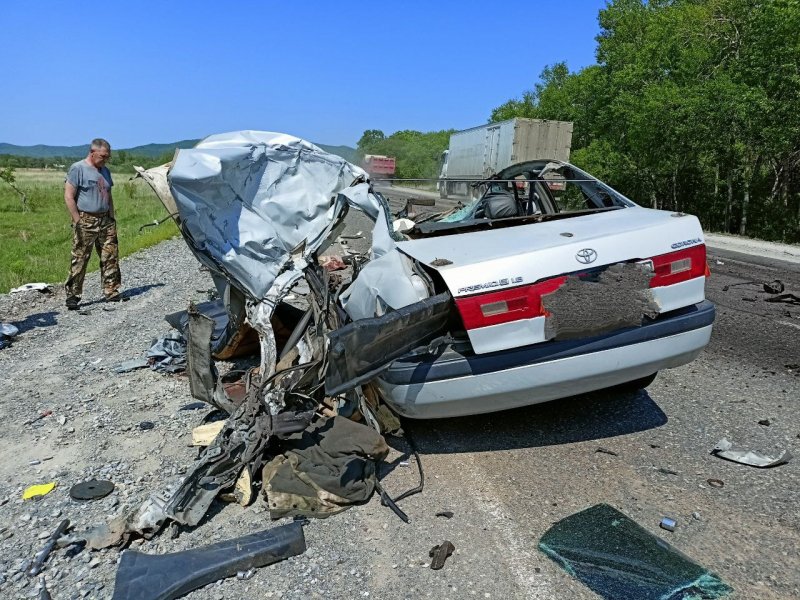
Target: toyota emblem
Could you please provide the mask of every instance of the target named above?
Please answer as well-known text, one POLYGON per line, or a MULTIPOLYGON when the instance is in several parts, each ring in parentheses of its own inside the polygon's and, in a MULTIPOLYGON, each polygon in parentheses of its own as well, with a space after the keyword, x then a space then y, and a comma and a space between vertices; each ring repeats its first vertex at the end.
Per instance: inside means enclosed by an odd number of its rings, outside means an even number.
POLYGON ((576 260, 583 264, 589 264, 594 262, 597 258, 597 252, 593 249, 589 248, 585 248, 580 250, 576 253, 576 260))

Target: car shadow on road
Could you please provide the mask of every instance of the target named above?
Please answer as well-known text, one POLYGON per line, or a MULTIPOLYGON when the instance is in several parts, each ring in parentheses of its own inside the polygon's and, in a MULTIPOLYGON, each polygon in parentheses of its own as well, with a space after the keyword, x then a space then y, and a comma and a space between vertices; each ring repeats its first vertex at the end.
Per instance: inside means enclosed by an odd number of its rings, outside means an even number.
POLYGON ((667 423, 667 416, 644 389, 634 393, 609 390, 596 392, 507 411, 467 417, 420 421, 404 420, 404 427, 410 431, 421 453, 431 454, 490 451, 558 445, 607 438, 657 428, 667 423))
POLYGON ((54 326, 58 324, 56 317, 59 313, 54 311, 31 314, 22 321, 12 321, 11 323, 18 328, 20 334, 35 328, 48 327, 54 326))

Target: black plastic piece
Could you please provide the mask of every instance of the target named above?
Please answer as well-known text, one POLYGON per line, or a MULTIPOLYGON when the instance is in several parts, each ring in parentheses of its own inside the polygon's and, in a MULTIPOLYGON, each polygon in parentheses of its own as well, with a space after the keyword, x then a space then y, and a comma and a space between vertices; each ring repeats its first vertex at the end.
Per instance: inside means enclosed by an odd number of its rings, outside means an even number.
POLYGON ((330 346, 329 359, 325 383, 325 393, 330 396, 337 395, 373 378, 383 370, 395 359, 445 333, 452 306, 452 296, 448 293, 443 293, 388 313, 380 317, 358 320, 329 333, 330 346))
POLYGON ((73 499, 82 501, 100 499, 110 494, 115 488, 114 484, 110 481, 106 480, 99 480, 93 479, 73 485, 70 490, 69 494, 73 499))
POLYGON ((224 578, 236 576, 237 572, 268 565, 305 552, 306 546, 301 522, 296 522, 246 536, 191 550, 163 555, 151 555, 129 550, 123 553, 116 576, 113 600, 172 600, 210 583, 224 578))

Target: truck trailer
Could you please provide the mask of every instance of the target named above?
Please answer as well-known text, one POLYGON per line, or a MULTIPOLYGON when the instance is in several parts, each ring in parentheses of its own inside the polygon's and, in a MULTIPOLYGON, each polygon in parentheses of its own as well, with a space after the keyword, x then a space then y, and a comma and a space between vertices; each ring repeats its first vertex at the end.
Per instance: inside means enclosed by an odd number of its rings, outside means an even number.
POLYGON ((396 158, 382 155, 364 155, 363 166, 372 179, 388 179, 394 177, 396 166, 396 158))
POLYGON ((514 164, 545 158, 569 162, 573 126, 572 122, 519 118, 484 125, 453 133, 450 138, 449 149, 442 153, 442 165, 438 186, 441 198, 447 198, 450 194, 466 196, 475 195, 479 190, 472 184, 491 177, 498 172, 514 164))

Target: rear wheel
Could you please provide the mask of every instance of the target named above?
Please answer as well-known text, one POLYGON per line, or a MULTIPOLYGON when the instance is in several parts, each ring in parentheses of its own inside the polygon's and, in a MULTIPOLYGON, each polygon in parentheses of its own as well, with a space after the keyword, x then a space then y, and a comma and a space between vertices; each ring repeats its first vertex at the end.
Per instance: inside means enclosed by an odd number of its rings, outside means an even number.
POLYGON ((658 373, 657 372, 647 376, 615 386, 613 388, 624 391, 633 392, 647 388, 655 379, 658 373))

